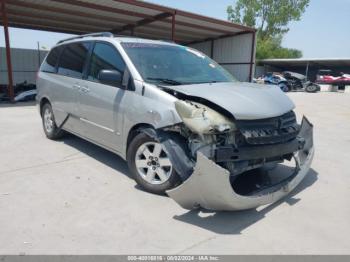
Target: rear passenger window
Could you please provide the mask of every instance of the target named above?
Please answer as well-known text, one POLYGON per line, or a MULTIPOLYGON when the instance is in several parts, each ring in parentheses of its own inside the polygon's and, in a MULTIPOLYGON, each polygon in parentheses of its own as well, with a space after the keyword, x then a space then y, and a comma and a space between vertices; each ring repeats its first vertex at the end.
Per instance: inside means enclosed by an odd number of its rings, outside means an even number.
POLYGON ((87 56, 90 44, 88 43, 74 43, 66 45, 61 56, 60 55, 60 59, 58 67, 58 74, 77 78, 81 78, 83 73, 84 63, 87 56))
POLYGON ((88 80, 97 81, 99 72, 104 69, 111 70, 117 70, 123 74, 126 66, 121 56, 117 50, 109 44, 101 43, 96 43, 91 57, 89 70, 88 73, 88 80))
POLYGON ((43 62, 41 66, 40 71, 51 73, 56 73, 56 67, 58 60, 60 54, 63 48, 62 46, 58 46, 60 47, 55 47, 55 48, 51 50, 44 62, 43 62))

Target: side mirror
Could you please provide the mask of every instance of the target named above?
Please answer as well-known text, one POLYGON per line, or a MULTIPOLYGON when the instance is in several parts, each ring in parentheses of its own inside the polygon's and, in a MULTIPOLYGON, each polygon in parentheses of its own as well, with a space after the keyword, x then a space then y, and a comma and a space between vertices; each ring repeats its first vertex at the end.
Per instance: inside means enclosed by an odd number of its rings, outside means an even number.
POLYGON ((99 78, 100 83, 117 87, 121 88, 122 86, 122 75, 119 71, 115 70, 101 70, 98 75, 98 80, 99 78))

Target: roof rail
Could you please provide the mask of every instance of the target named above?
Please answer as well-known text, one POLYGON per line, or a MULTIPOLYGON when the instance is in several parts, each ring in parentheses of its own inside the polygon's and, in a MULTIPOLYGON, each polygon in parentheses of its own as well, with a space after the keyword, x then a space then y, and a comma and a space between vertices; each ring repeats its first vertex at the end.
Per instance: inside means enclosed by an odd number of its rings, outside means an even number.
POLYGON ((113 34, 114 37, 118 37, 133 38, 140 38, 142 37, 132 35, 128 35, 118 34, 113 34))
POLYGON ((114 35, 112 33, 108 32, 97 32, 99 33, 95 33, 80 35, 73 37, 72 37, 58 41, 57 44, 58 44, 68 41, 76 39, 78 39, 86 37, 114 37, 114 35))
POLYGON ((163 42, 176 44, 177 43, 173 40, 169 39, 157 39, 158 41, 162 41, 163 42))

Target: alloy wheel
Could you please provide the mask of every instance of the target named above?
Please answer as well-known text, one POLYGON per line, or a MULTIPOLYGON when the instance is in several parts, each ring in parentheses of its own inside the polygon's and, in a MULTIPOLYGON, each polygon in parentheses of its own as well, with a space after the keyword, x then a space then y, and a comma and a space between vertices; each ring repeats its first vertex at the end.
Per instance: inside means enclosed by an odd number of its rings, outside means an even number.
POLYGON ((44 122, 45 130, 49 133, 51 133, 54 129, 54 123, 52 111, 48 108, 46 108, 44 112, 44 122))
POLYGON ((147 182, 151 184, 156 185, 161 184, 169 180, 172 173, 172 165, 170 160, 166 151, 160 143, 154 142, 148 142, 141 145, 138 149, 136 153, 135 159, 135 163, 138 174, 147 182))

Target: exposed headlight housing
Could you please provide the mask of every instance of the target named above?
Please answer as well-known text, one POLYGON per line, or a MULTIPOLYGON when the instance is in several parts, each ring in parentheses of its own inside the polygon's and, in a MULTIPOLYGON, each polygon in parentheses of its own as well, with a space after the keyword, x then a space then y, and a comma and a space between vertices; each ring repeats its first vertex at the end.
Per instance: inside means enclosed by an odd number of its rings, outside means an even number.
POLYGON ((220 132, 218 133, 234 131, 236 128, 235 124, 226 117, 212 109, 202 104, 196 102, 190 101, 185 101, 179 100, 175 102, 175 107, 178 113, 182 119, 185 125, 193 132, 199 134, 210 134, 220 132))

